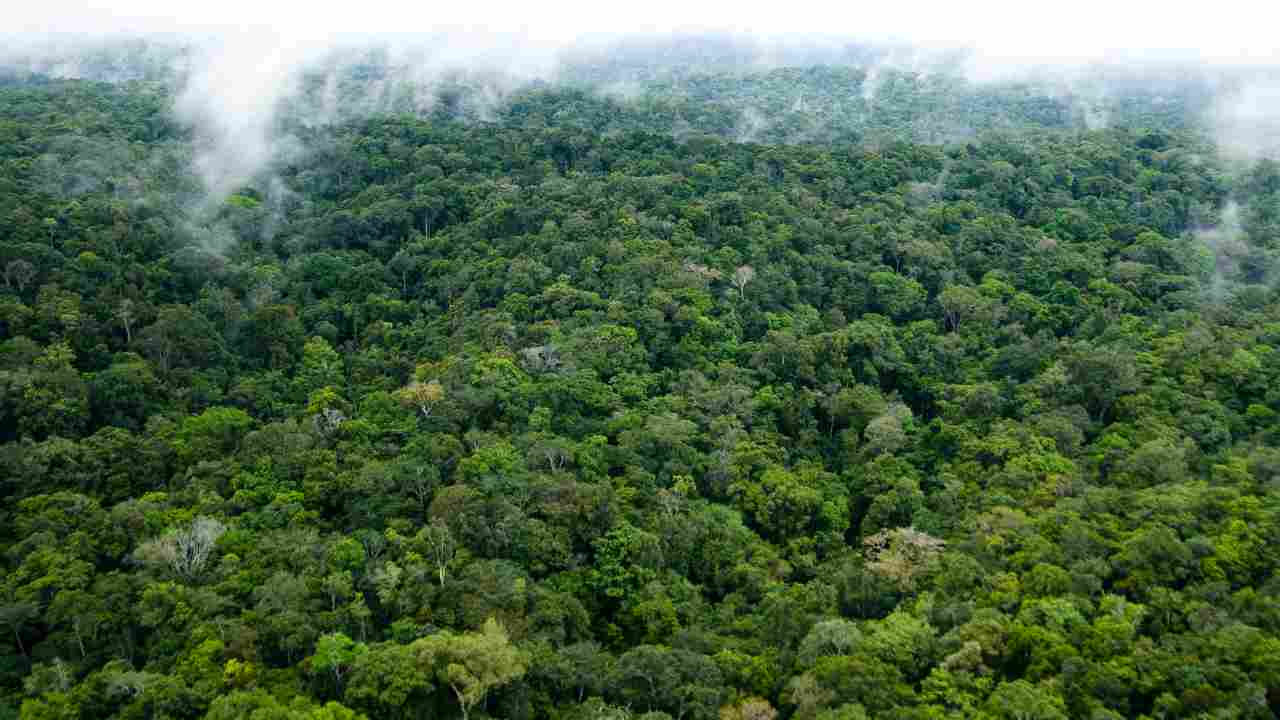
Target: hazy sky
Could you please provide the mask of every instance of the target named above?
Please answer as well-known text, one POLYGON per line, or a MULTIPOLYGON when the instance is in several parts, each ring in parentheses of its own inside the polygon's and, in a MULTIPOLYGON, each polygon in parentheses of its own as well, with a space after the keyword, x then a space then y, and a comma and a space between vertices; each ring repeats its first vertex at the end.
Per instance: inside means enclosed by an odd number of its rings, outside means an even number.
POLYGON ((646 0, 642 2, 462 0, 458 1, 348 0, 199 0, 42 0, 11 4, 0 21, 0 31, 94 33, 176 31, 236 28, 267 29, 287 42, 311 45, 337 33, 427 32, 445 25, 520 32, 541 44, 561 44, 585 33, 669 32, 675 30, 728 30, 761 34, 818 33, 901 40, 920 44, 975 47, 984 54, 1008 59, 1081 61, 1186 56, 1214 63, 1280 63, 1280 42, 1276 33, 1280 10, 1263 0, 1224 0, 1191 3, 1178 0, 1081 0, 1047 3, 1019 0, 852 2, 837 0, 646 0))

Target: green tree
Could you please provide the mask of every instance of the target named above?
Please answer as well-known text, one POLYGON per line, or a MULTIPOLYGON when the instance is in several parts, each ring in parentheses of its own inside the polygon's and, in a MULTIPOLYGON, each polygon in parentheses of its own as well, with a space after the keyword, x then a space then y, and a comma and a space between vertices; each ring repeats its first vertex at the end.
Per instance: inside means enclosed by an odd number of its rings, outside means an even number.
POLYGON ((357 658, 369 651, 364 644, 355 642, 344 633, 330 633, 321 636, 317 642, 316 649, 311 661, 313 671, 332 675, 335 688, 338 694, 342 694, 344 678, 349 674, 357 658))
POLYGON ((528 667, 528 655, 512 644, 504 627, 491 617, 485 623, 482 632, 457 634, 443 633, 427 637, 413 643, 419 665, 431 668, 437 682, 451 689, 465 720, 473 709, 484 702, 491 692, 523 677, 528 667))

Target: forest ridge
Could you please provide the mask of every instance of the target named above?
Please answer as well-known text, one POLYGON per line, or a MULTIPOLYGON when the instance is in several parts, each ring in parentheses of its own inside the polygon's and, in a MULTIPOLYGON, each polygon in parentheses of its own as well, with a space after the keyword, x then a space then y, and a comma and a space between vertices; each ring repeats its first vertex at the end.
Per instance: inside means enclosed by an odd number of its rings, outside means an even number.
POLYGON ((0 498, 0 719, 425 720, 726 720, 1274 718, 1280 698, 1280 163, 1230 155, 1205 119, 1219 89, 1193 78, 1106 79, 1105 92, 1064 93, 1029 82, 979 84, 950 75, 868 64, 865 53, 742 66, 732 46, 683 45, 656 65, 646 47, 578 58, 556 79, 512 86, 480 72, 438 75, 427 86, 377 52, 308 72, 260 125, 272 142, 238 174, 220 174, 219 140, 184 114, 170 47, 140 43, 80 58, 76 78, 31 64, 0 70, 0 498))

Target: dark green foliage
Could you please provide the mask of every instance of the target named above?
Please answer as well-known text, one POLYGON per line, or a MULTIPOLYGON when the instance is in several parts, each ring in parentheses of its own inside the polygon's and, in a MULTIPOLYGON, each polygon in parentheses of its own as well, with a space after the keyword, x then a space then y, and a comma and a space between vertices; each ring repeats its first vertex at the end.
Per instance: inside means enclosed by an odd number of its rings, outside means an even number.
POLYGON ((429 116, 379 114, 324 128, 298 126, 306 95, 282 120, 308 150, 199 213, 190 138, 168 119, 164 86, 14 79, 0 86, 0 656, 0 717, 63 718, 618 718, 730 720, 902 718, 1271 717, 1280 699, 1280 302, 1275 283, 1280 174, 1270 161, 1233 176, 1178 110, 1156 112, 1141 88, 1115 102, 1134 123, 1083 131, 1070 106, 1024 87, 970 86, 944 77, 894 73, 871 80, 860 69, 826 66, 654 76, 635 100, 608 99, 593 88, 626 68, 602 65, 575 83, 522 90, 479 123, 463 77, 429 116), (1219 214, 1239 219, 1230 247, 1203 241, 1219 214))

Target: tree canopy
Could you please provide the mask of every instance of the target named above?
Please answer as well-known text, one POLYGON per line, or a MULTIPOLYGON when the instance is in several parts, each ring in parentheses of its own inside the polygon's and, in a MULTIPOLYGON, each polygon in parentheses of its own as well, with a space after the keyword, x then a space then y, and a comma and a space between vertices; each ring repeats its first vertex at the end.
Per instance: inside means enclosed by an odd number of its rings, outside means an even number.
MULTIPOLYGON (((713 720, 912 718, 1271 718, 1280 708, 1280 204, 1280 164, 1229 165, 1187 114, 1196 87, 1157 105, 1141 87, 1117 96, 1113 125, 1090 130, 1069 103, 1023 86, 972 86, 940 77, 830 65, 657 74, 630 99, 607 92, 620 67, 592 60, 564 80, 510 93, 484 118, 465 76, 435 89, 445 101, 307 124, 307 93, 279 119, 298 147, 226 197, 207 197, 194 163, 198 139, 171 115, 172 86, 149 76, 113 83, 29 76, 0 81, 0 711, 0 718, 443 718, 713 720)), ((349 83, 346 108, 373 86, 349 83)))

